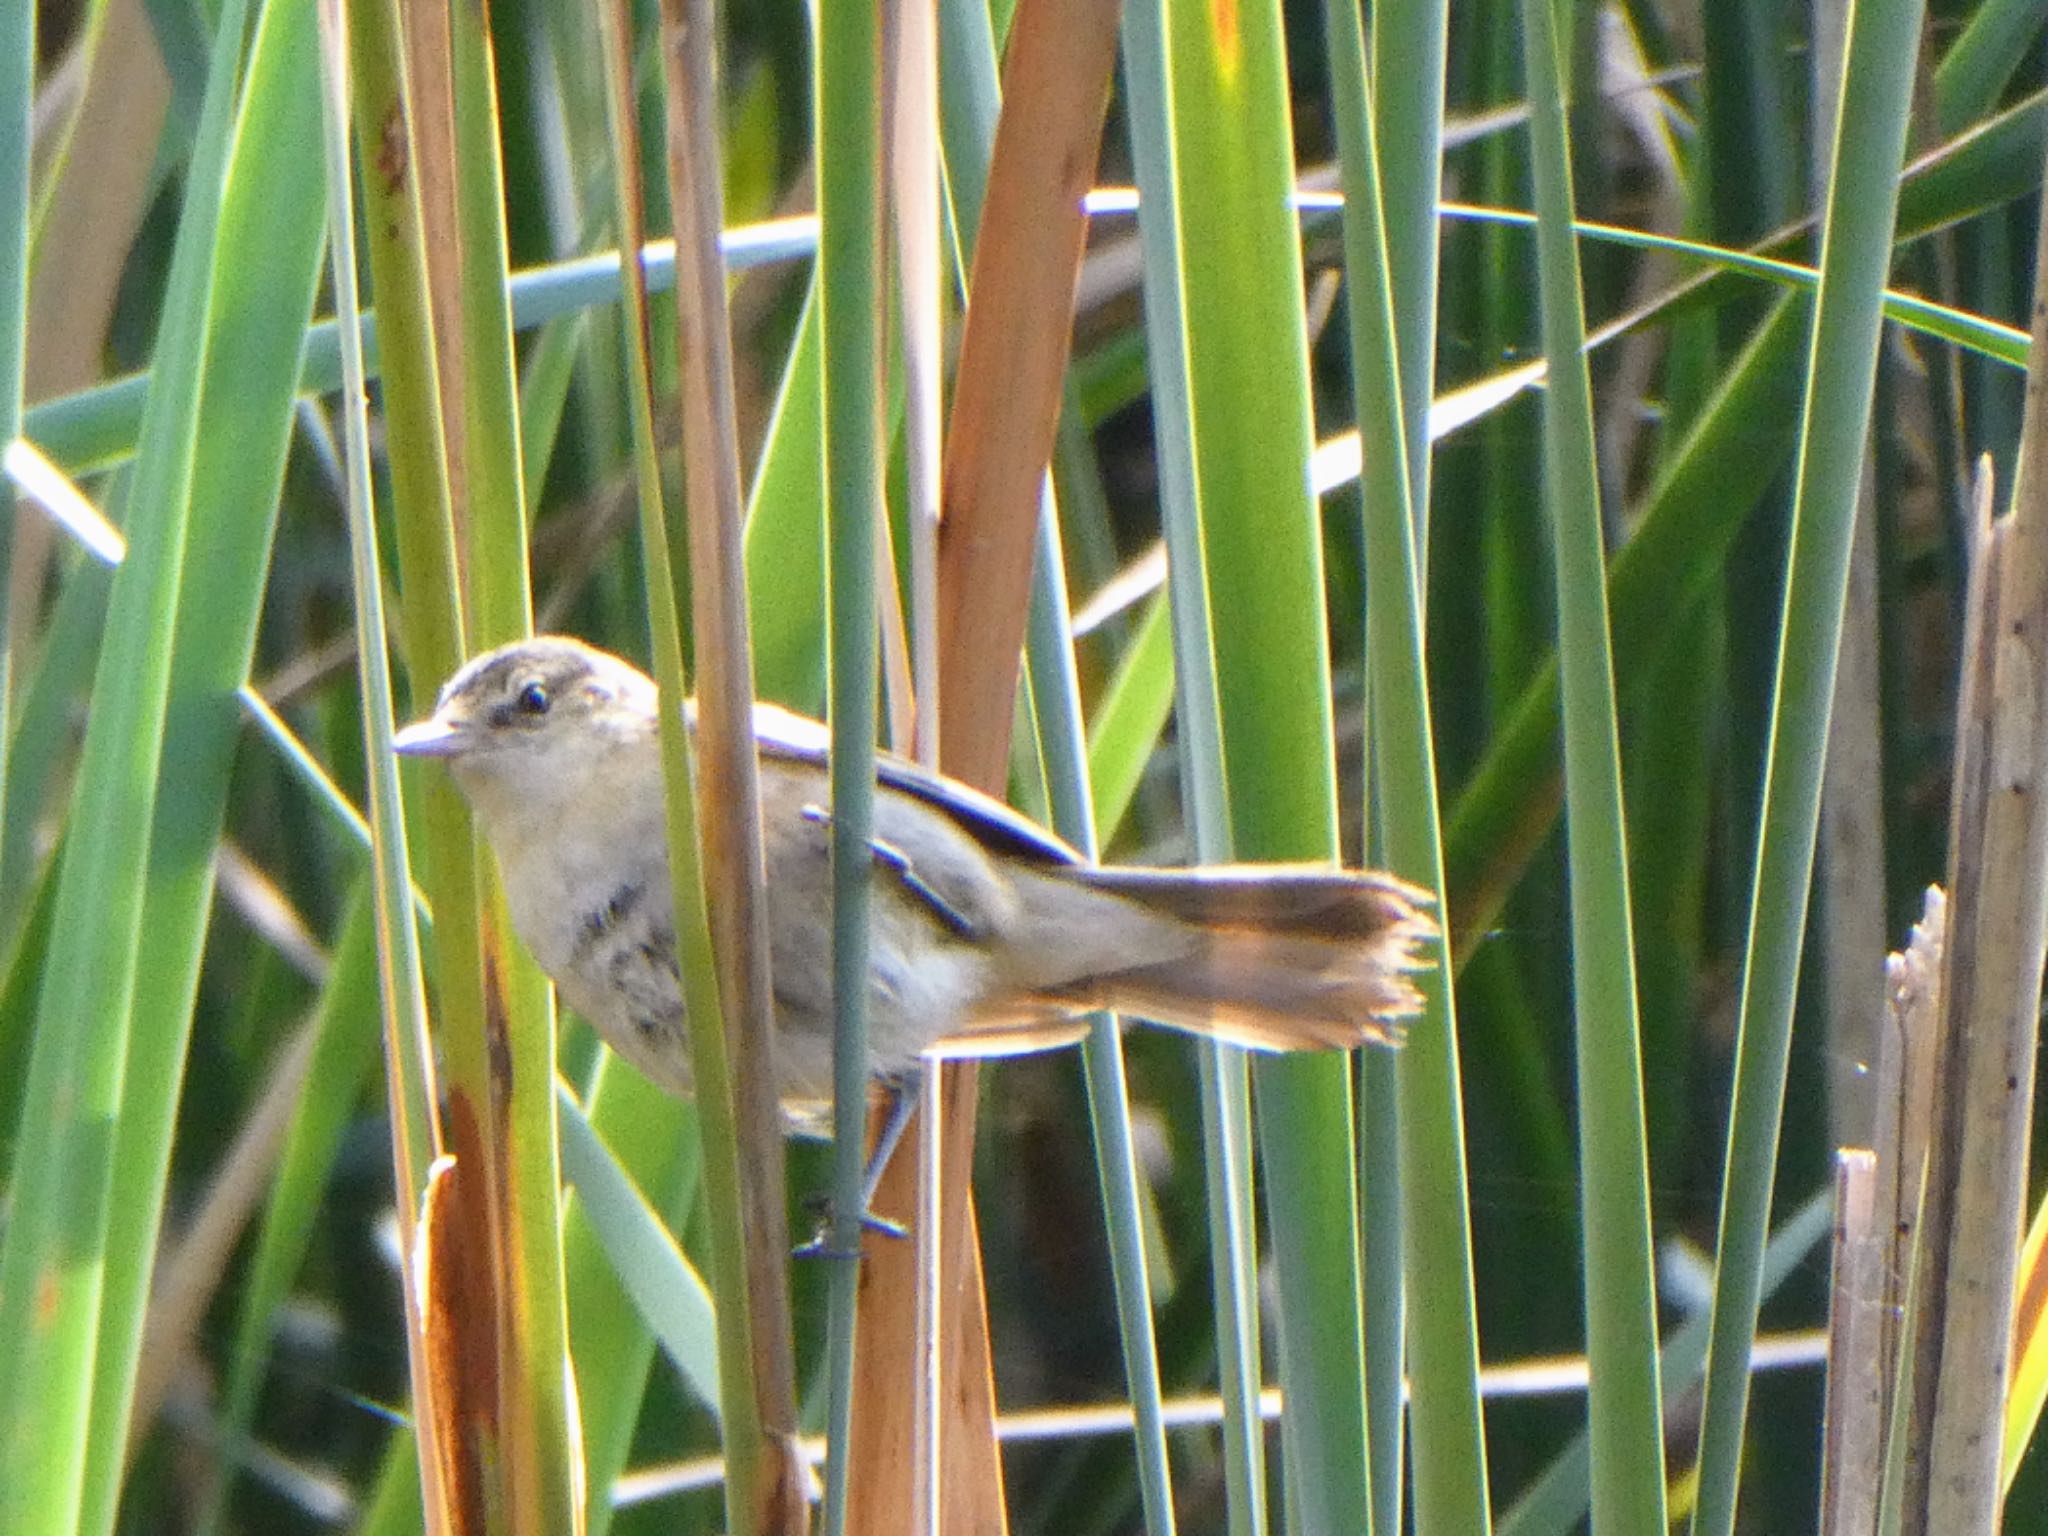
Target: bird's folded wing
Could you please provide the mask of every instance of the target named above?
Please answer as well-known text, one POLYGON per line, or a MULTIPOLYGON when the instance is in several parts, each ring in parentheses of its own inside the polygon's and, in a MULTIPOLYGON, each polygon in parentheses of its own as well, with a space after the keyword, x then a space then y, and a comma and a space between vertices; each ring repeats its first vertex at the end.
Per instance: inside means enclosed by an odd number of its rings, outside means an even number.
MULTIPOLYGON (((1001 801, 926 770, 890 752, 876 752, 877 782, 885 789, 904 794, 944 812, 972 834, 1000 850, 1056 866, 1081 862, 1079 854, 1069 845, 1001 801)), ((756 704, 755 730, 762 755, 823 766, 827 760, 831 739, 828 727, 774 705, 756 704)))

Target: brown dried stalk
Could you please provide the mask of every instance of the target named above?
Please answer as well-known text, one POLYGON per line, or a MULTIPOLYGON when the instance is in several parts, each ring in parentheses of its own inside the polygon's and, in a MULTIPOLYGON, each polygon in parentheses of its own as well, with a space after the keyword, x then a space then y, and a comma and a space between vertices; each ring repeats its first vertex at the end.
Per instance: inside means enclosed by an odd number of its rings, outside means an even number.
POLYGON ((2048 809, 2041 804, 2048 767, 2048 420, 2048 240, 2043 240, 2037 265, 2030 367, 2013 511, 1994 526, 1975 575, 1983 613, 1966 651, 1951 829, 1951 919, 1944 984, 1946 1027, 1937 1049, 1935 1125, 1927 1172, 1916 1316, 1910 1320, 1907 1364, 1912 1394, 1902 1531, 1964 1533, 1997 1529, 2004 1402, 2009 1374, 2013 1294, 2023 1207, 2043 963, 2048 956, 2048 809))

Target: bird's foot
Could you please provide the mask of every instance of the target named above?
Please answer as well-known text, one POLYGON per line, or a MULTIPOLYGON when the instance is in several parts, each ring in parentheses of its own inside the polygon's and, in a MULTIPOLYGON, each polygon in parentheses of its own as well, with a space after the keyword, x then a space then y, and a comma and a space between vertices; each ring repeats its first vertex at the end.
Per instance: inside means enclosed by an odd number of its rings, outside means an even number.
MULTIPOLYGON (((799 1259, 854 1259, 859 1257, 858 1250, 851 1252, 834 1246, 832 1239, 836 1225, 834 1198, 828 1193, 820 1191, 805 1197, 802 1203, 807 1213, 815 1218, 814 1236, 793 1249, 793 1256, 799 1259)), ((906 1224, 877 1214, 869 1210, 863 1212, 859 1221, 861 1231, 893 1239, 908 1238, 911 1230, 906 1224)))
MULTIPOLYGON (((862 1177, 860 1195, 861 1206, 860 1229, 897 1239, 909 1236, 909 1228, 901 1222, 875 1214, 872 1207, 883 1174, 915 1110, 916 1097, 908 1081, 892 1080, 885 1083, 888 1107, 862 1177)), ((834 1200, 830 1193, 820 1192, 807 1198, 804 1206, 818 1218, 813 1238, 794 1249, 796 1258, 849 1258, 859 1256, 834 1247, 829 1239, 836 1225, 834 1200)))

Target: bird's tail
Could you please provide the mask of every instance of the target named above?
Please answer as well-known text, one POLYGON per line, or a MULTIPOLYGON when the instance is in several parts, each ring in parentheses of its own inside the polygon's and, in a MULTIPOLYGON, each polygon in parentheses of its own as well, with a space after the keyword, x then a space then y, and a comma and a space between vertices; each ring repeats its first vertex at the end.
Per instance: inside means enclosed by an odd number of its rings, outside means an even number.
POLYGON ((1093 956, 1061 976, 1055 969, 1029 991, 1049 1013, 1101 1006, 1258 1050, 1348 1049, 1369 1043, 1398 1045, 1407 1019, 1420 1011, 1423 1002, 1410 974, 1428 963, 1423 948, 1437 933, 1430 894, 1388 875, 1303 866, 1227 866, 1182 870, 1075 866, 1057 876, 1149 918, 1135 925, 1105 917, 1104 929, 1128 938, 1123 955, 1093 956))

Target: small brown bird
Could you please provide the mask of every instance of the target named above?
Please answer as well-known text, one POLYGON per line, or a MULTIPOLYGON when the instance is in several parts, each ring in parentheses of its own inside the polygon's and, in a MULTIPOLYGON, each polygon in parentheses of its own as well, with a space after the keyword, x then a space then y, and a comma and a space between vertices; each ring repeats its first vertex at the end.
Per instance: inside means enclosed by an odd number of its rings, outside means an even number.
MULTIPOLYGON (((871 1073, 890 1084, 906 1080, 926 1051, 983 1056, 1046 1048, 1079 1038, 1087 1011, 1107 1008, 1260 1050, 1344 1049, 1395 1042, 1421 1000, 1409 977, 1434 930, 1428 894, 1388 875, 1291 864, 1170 870, 1098 866, 994 799, 882 753, 874 814, 870 1021, 871 1073)), ((619 1052, 664 1088, 687 1095, 691 1073, 674 941, 655 684, 626 662, 570 638, 538 637, 475 658, 443 686, 434 714, 397 733, 398 752, 446 760, 498 858, 516 930, 563 996, 619 1052)), ((826 728, 769 705, 756 708, 780 1095, 794 1129, 829 1134, 832 1070, 830 818, 826 728)))

